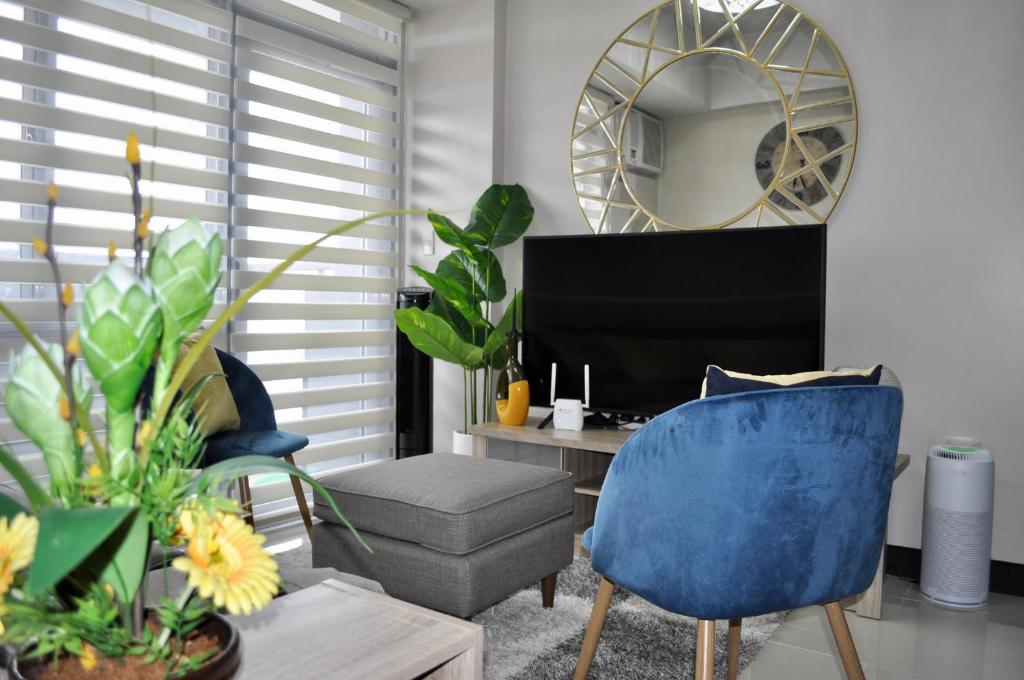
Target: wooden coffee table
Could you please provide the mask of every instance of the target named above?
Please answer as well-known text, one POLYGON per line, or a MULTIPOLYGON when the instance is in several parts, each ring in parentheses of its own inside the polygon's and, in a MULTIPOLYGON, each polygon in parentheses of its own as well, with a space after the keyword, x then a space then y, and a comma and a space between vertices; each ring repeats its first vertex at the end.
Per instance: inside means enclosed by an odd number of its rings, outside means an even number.
POLYGON ((481 626, 395 599, 332 580, 279 598, 252 616, 230 617, 242 634, 243 665, 238 677, 248 680, 313 680, 340 679, 409 680, 422 677, 438 680, 481 680, 483 665, 483 630, 481 626))

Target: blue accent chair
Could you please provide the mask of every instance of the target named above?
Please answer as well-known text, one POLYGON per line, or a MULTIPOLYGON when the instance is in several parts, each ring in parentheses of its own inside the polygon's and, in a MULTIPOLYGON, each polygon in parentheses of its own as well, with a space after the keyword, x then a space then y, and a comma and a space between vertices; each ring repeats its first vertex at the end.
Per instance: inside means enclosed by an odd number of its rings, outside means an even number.
POLYGON ((698 619, 696 680, 713 678, 715 620, 729 620, 729 678, 735 678, 742 618, 816 604, 824 604, 848 679, 864 677, 839 600, 865 591, 873 579, 883 545, 902 414, 902 393, 898 388, 878 386, 789 388, 721 396, 689 402, 656 418, 633 435, 612 462, 601 490, 593 527, 586 531, 581 542, 591 555, 593 568, 602 577, 574 677, 586 679, 615 587, 622 587, 669 611, 698 619))
MULTIPOLYGON (((217 349, 217 354, 240 417, 240 430, 221 432, 207 438, 203 464, 207 466, 242 455, 260 455, 282 458, 294 466, 293 454, 307 446, 310 440, 304 435, 278 430, 271 400, 262 382, 252 370, 233 355, 217 349)), ((311 541, 312 539, 312 521, 305 495, 299 480, 294 476, 290 478, 297 503, 311 541)), ((252 496, 247 476, 238 479, 239 496, 248 520, 252 523, 252 496)))

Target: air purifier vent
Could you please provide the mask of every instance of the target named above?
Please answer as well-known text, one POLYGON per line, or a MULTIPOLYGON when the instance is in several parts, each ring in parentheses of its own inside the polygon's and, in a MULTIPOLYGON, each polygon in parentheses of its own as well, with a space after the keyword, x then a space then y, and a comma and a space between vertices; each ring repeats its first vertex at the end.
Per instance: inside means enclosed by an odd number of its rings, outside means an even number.
POLYGON ((973 461, 982 462, 991 461, 991 456, 988 451, 975 448, 950 446, 945 446, 941 447, 936 447, 935 456, 943 459, 963 461, 973 461))
POLYGON ((968 513, 929 508, 924 540, 929 546, 929 554, 927 580, 929 584, 936 583, 945 584, 942 596, 944 600, 950 597, 972 599, 987 598, 988 591, 992 512, 968 513), (982 569, 976 565, 986 565, 982 569))

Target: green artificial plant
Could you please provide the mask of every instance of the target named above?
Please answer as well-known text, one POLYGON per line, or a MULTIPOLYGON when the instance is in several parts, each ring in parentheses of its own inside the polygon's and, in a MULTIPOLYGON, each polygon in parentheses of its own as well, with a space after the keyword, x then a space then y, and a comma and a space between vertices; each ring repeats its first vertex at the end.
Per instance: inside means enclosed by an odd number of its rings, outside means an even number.
MULTIPOLYGON (((2 300, 0 313, 21 332, 28 344, 12 360, 3 405, 12 422, 40 449, 50 480, 42 486, 10 449, 0 444, 0 464, 20 486, 27 505, 0 493, 0 644, 10 646, 19 657, 61 660, 76 656, 84 668, 105 675, 103 663, 132 659, 144 665, 159 664, 166 678, 196 670, 210 653, 191 654, 185 642, 208 613, 218 609, 247 614, 267 604, 279 587, 276 563, 242 515, 243 509, 225 494, 226 483, 250 474, 283 473, 302 479, 318 493, 325 492, 312 476, 283 461, 263 456, 243 456, 214 464, 195 474, 203 459, 202 414, 191 417, 196 394, 209 376, 182 395, 182 385, 204 349, 249 300, 324 241, 361 224, 408 211, 376 213, 336 227, 283 260, 227 306, 185 353, 182 343, 210 313, 222 274, 220 236, 191 219, 156 236, 149 233, 149 211, 141 211, 139 142, 133 132, 126 144, 135 221, 133 259, 120 259, 112 242, 108 250, 110 262, 87 287, 81 302, 78 328, 69 336, 66 316, 75 303, 73 286, 62 283, 54 246, 54 213, 60 193, 54 184, 48 188, 46 237, 33 239, 34 249, 50 263, 56 285, 61 344, 44 344, 2 300), (151 604, 153 619, 146 625, 141 585, 153 550, 166 554, 178 544, 186 551, 170 565, 187 575, 187 586, 173 594, 164 579, 164 597, 151 604), (95 386, 106 401, 105 438, 96 437, 89 411, 95 386), (146 395, 142 387, 149 372, 154 374, 152 390, 146 395)), ((342 521, 355 532, 330 496, 323 497, 342 521)))
POLYGON ((473 208, 469 223, 462 229, 443 215, 429 210, 428 217, 437 237, 455 249, 438 263, 435 273, 416 266, 409 267, 434 289, 433 299, 425 311, 414 307, 395 310, 396 324, 415 347, 432 357, 460 366, 464 372, 464 433, 473 424, 480 422, 480 408, 482 400, 484 421, 490 420, 493 397, 492 370, 500 368, 506 363, 506 336, 517 322, 513 315, 521 308, 521 293, 517 294, 496 325, 490 321, 492 306, 504 301, 507 293, 506 282, 495 249, 512 244, 522 236, 532 222, 534 209, 523 186, 495 184, 486 189, 473 208), (479 373, 483 370, 483 400, 478 397, 479 373))

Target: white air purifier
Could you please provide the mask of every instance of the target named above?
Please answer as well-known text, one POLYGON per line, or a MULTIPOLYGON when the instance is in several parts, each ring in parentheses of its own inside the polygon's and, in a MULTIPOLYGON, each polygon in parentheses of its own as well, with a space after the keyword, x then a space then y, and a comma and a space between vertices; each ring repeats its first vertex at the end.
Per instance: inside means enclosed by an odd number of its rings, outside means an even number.
POLYGON ((920 589, 922 596, 934 604, 955 609, 971 609, 984 606, 988 602, 993 516, 994 461, 991 452, 978 447, 947 446, 932 447, 927 458, 922 537, 922 559, 920 589))

